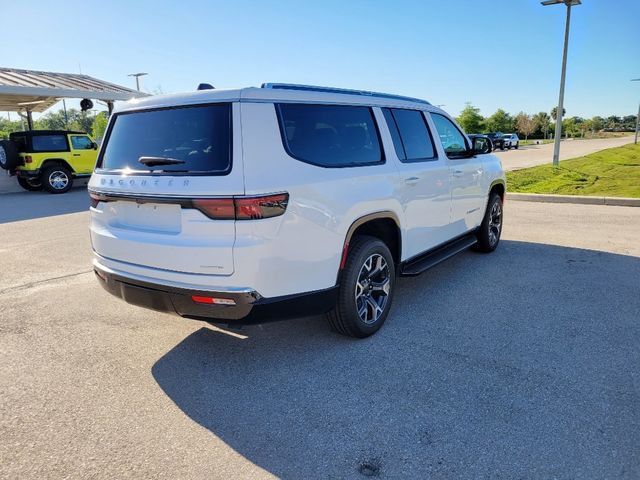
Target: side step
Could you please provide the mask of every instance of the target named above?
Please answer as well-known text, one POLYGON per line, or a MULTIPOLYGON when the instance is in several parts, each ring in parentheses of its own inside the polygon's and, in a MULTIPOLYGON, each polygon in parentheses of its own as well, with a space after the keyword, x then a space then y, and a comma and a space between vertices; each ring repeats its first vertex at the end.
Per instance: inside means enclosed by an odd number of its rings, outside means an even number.
POLYGON ((400 273, 403 276, 415 276, 420 274, 432 267, 445 260, 477 243, 477 240, 474 234, 468 234, 449 243, 443 245, 403 264, 400 273))

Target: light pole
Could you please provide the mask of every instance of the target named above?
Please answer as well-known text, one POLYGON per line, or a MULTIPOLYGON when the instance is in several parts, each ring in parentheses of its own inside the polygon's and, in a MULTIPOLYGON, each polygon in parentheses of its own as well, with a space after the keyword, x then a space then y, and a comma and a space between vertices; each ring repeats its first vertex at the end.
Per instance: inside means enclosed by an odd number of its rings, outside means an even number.
POLYGON ((133 77, 135 77, 136 81, 136 88, 139 92, 140 90, 139 81, 139 77, 142 76, 148 75, 148 73, 144 73, 143 72, 139 73, 133 73, 128 75, 128 76, 133 77))
POLYGON ((554 142, 553 165, 558 167, 559 161, 559 156, 562 125, 563 109, 565 82, 567 57, 570 23, 571 7, 576 6, 581 4, 581 0, 545 0, 540 3, 544 6, 562 4, 566 5, 566 19, 562 67, 559 98, 556 116, 556 125, 554 142))
MULTIPOLYGON (((636 123, 635 134, 634 144, 637 144, 638 138, 638 131, 640 127, 640 104, 639 106, 636 123)), ((633 79, 630 81, 640 81, 640 78, 636 78, 638 79, 633 79)))

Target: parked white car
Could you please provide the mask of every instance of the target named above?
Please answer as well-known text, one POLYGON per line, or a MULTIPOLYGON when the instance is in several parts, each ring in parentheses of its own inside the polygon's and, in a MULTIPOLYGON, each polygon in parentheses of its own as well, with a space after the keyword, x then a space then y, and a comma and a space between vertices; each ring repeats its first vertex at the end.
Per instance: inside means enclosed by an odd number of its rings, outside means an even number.
POLYGON ((425 101, 388 94, 284 84, 266 84, 261 87, 232 90, 204 90, 185 94, 147 97, 124 104, 112 115, 89 188, 92 206, 90 229, 96 275, 105 289, 130 303, 191 318, 236 325, 325 313, 335 331, 362 338, 379 330, 390 310, 398 275, 414 275, 469 247, 488 253, 498 247, 503 221, 504 173, 486 138, 474 138, 473 145, 449 114, 425 101))
POLYGON ((507 134, 503 135, 504 143, 504 147, 508 149, 514 148, 517 149, 519 148, 519 138, 517 134, 513 133, 509 134, 507 134))

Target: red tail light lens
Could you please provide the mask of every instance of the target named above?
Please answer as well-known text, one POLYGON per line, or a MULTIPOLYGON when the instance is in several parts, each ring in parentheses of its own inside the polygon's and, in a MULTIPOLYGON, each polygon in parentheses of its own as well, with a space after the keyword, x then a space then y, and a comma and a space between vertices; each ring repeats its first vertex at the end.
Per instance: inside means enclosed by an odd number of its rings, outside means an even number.
POLYGON ((193 207, 199 210, 207 216, 212 219, 227 220, 231 219, 231 220, 235 219, 234 199, 230 198, 221 198, 219 199, 195 199, 192 201, 193 207))
POLYGON ((96 208, 100 201, 100 197, 97 195, 91 192, 89 192, 90 206, 94 208, 96 208))
POLYGON ((199 210, 211 219, 224 220, 247 220, 269 218, 275 217, 281 215, 285 212, 288 202, 288 193, 265 196, 255 197, 220 198, 214 199, 196 199, 192 200, 193 207, 199 210))
POLYGON ((32 156, 27 155, 26 157, 25 155, 25 163, 32 163, 33 161, 32 156))
POLYGON ((288 193, 267 196, 246 198, 235 198, 235 212, 237 220, 259 219, 276 217, 284 213, 288 204, 288 193))

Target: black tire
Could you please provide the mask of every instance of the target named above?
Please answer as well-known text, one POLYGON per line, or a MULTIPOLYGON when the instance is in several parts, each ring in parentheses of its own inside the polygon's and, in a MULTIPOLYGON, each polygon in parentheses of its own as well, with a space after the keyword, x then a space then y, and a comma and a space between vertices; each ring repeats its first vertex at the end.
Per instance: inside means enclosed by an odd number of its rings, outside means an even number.
POLYGON ((327 315, 328 322, 333 330, 344 335, 359 338, 366 338, 379 330, 385 321, 391 307, 395 288, 395 267, 393 258, 386 244, 377 238, 363 235, 355 238, 351 241, 345 267, 340 276, 340 284, 337 304, 327 315), (380 258, 385 261, 379 263, 380 258), (358 297, 358 290, 362 293, 358 297), (366 268, 369 263, 370 269, 366 268))
POLYGON ((17 147, 13 141, 7 140, 0 140, 0 168, 7 170, 14 170, 18 163, 18 151, 17 147))
POLYGON ((22 188, 28 191, 38 191, 43 189, 42 183, 37 179, 32 180, 20 177, 17 177, 17 181, 22 188))
POLYGON ((500 146, 500 148, 503 152, 505 150, 505 146, 503 142, 500 146))
POLYGON ((480 252, 487 253, 493 252, 498 246, 500 239, 503 222, 503 211, 502 198, 496 193, 492 193, 490 197, 484 217, 480 227, 476 233, 477 241, 473 249, 480 252))
POLYGON ((518 149, 519 147, 519 143, 516 143, 515 147, 513 148, 518 149))
POLYGON ((53 165, 45 168, 42 172, 41 177, 41 181, 44 187, 49 193, 58 194, 67 192, 72 187, 73 179, 71 172, 65 165, 53 165))

